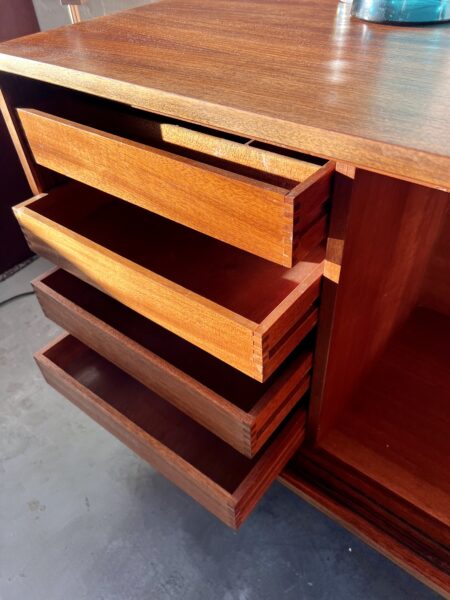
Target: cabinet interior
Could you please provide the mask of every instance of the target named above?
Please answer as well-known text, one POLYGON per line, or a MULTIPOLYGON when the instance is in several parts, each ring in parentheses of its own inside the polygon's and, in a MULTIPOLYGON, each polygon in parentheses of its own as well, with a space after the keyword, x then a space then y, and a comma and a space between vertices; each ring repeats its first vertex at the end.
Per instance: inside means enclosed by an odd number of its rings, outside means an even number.
MULTIPOLYGON (((356 181, 349 218, 347 242, 351 253, 360 250, 367 253, 363 260, 374 265, 355 281, 358 273, 351 266, 346 273, 346 256, 344 251, 341 283, 348 316, 346 324, 351 332, 352 319, 359 327, 352 337, 335 328, 333 334, 334 352, 340 346, 348 361, 339 363, 341 380, 333 379, 337 362, 331 362, 328 368, 329 383, 337 392, 334 397, 325 386, 314 448, 315 456, 329 464, 334 464, 342 479, 351 482, 357 477, 364 481, 367 502, 378 502, 384 506, 399 506, 410 523, 448 548, 450 541, 450 420, 448 408, 450 404, 449 340, 450 336, 450 218, 447 194, 404 182, 396 183, 386 177, 377 189, 374 185, 361 200, 356 197, 370 180, 356 181), (365 203, 371 194, 376 198, 378 221, 365 203), (361 359, 351 354, 350 343, 366 354, 361 359), (367 294, 374 300, 367 307, 359 303, 367 294), (395 186, 396 199, 380 192, 392 191, 395 186), (360 244, 365 234, 370 243, 360 244), (349 301, 349 289, 354 302, 349 301)), ((342 310, 338 291, 336 305, 337 316, 342 310)), ((358 261, 353 255, 352 265, 358 261)))

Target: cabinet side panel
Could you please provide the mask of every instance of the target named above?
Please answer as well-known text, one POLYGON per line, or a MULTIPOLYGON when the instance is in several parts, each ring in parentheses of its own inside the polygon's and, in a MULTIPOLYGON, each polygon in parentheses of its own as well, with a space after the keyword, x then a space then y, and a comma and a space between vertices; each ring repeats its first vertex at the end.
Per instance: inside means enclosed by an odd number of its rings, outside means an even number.
POLYGON ((332 425, 347 403, 360 380, 396 329, 402 325, 412 309, 418 302, 424 276, 433 247, 440 232, 449 197, 448 193, 364 171, 357 170, 348 209, 345 242, 328 244, 327 253, 328 266, 322 300, 322 314, 323 324, 316 361, 309 436, 309 442, 316 442, 332 425), (342 251, 342 267, 334 265, 338 253, 342 251))
POLYGON ((450 203, 447 203, 447 212, 442 224, 441 232, 435 245, 432 254, 425 276, 419 300, 419 304, 427 307, 450 317, 450 203))

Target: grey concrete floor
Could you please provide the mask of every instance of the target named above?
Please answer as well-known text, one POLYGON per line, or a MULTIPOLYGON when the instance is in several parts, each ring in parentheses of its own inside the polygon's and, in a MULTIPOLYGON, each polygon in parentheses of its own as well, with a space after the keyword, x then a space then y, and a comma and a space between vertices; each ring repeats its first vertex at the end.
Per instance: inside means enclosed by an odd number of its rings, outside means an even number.
MULTIPOLYGON (((237 534, 229 530, 46 384, 32 360, 32 353, 58 334, 58 328, 44 318, 34 297, 28 297, 0 307, 0 600, 250 600, 431 599, 437 597, 428 589, 279 484, 274 484, 248 521, 237 534)), ((29 289, 28 282, 49 266, 41 259, 0 284, 0 300, 29 289)))

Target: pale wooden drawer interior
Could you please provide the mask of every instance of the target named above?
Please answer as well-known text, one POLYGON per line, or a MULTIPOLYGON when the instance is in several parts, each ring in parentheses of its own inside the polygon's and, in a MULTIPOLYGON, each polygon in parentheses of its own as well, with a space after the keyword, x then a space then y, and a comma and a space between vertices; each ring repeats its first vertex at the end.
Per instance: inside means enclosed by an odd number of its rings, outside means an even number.
POLYGON ((284 266, 291 266, 304 257, 318 243, 326 237, 328 202, 334 165, 323 160, 188 124, 169 120, 108 101, 97 99, 49 85, 41 94, 35 93, 18 101, 19 118, 34 160, 42 166, 111 194, 211 236, 284 266))
POLYGON ((74 403, 178 486, 228 525, 235 528, 239 527, 304 439, 305 410, 296 411, 280 429, 271 441, 252 460, 245 457, 134 379, 71 336, 63 336, 34 356, 48 383, 74 403))
POLYGON ((243 374, 163 328, 65 271, 56 269, 34 281, 33 286, 45 314, 72 335, 151 389, 242 453, 251 457, 256 453, 309 389, 313 342, 311 336, 294 351, 277 371, 263 384, 243 374))
POLYGON ((71 183, 16 207, 15 211, 32 249, 138 312, 248 375, 260 381, 267 379, 316 324, 318 316, 317 303, 323 269, 324 247, 319 245, 303 260, 290 269, 282 267, 165 219, 155 214, 78 183, 71 183))

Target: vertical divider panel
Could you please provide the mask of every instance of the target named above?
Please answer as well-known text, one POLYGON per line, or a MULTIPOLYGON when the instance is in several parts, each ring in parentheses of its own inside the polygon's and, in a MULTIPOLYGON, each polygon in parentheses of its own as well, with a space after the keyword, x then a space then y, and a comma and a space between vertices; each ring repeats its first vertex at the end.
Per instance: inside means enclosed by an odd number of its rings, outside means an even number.
POLYGON ((334 185, 332 220, 327 251, 324 286, 322 295, 319 338, 316 355, 308 437, 309 443, 316 443, 331 426, 350 400, 360 380, 396 329, 401 326, 417 303, 423 278, 433 247, 440 232, 449 197, 446 192, 357 169, 353 185, 342 172, 334 185))

